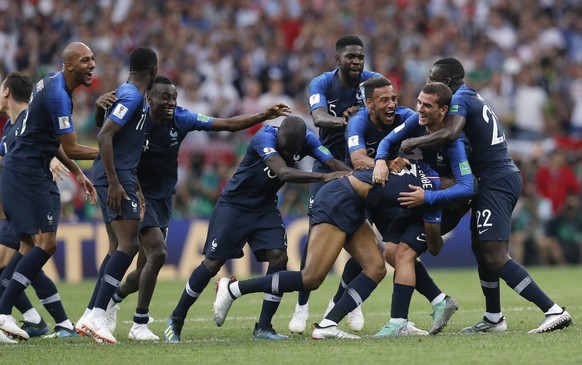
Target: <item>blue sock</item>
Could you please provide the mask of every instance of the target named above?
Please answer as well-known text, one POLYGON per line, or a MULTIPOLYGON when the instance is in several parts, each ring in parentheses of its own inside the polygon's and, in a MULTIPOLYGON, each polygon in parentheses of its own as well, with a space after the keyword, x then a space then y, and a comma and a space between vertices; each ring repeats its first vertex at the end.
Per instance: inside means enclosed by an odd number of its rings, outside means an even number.
MULTIPOLYGON (((298 300, 297 304, 302 305, 303 305, 307 304, 310 296, 310 291, 306 291, 302 290, 298 292, 298 300)), ((305 267, 308 243, 307 242, 304 249, 302 252, 300 267, 300 270, 303 270, 305 267)))
POLYGON ((355 259, 351 258, 345 264, 340 283, 333 299, 333 303, 337 303, 343 295, 344 291, 351 281, 361 273, 362 269, 355 259))
POLYGON ((350 312, 363 303, 370 295, 377 286, 377 283, 362 273, 361 273, 351 281, 347 287, 344 293, 333 308, 325 318, 334 322, 338 323, 350 312))
POLYGON ((9 283, 4 293, 0 299, 0 314, 11 314, 15 301, 18 297, 26 288, 34 277, 38 274, 46 262, 50 259, 51 255, 39 247, 35 246, 22 258, 16 267, 9 283))
POLYGON ((66 321, 68 318, 59 295, 57 288, 53 281, 42 271, 33 279, 31 284, 35 291, 41 303, 50 315, 52 316, 56 323, 60 323, 66 321))
MULTIPOLYGON (((16 266, 23 256, 20 252, 16 252, 12 259, 6 267, 0 269, 0 297, 8 285, 16 267, 16 266)), ((20 313, 24 313, 29 310, 33 308, 31 302, 24 291, 15 299, 14 306, 20 313)))
POLYGON ((426 268, 422 262, 418 260, 415 261, 415 266, 416 284, 415 288, 419 293, 427 298, 429 302, 432 302, 436 297, 442 293, 442 292, 431 277, 428 272, 426 268))
POLYGON ((17 265, 23 257, 23 256, 20 252, 16 252, 12 258, 7 265, 3 270, 0 276, 0 297, 2 296, 10 281, 17 265))
POLYGON ((98 276, 96 282, 93 292, 87 307, 89 309, 93 309, 102 281, 106 266, 109 261, 111 257, 111 255, 107 254, 103 260, 101 264, 98 272, 98 276))
POLYGON ((478 272, 482 291, 485 297, 486 303, 486 312, 491 313, 501 313, 500 295, 499 280, 499 276, 492 272, 483 265, 478 263, 478 272))
POLYGON ((263 292, 273 294, 281 294, 286 292, 299 291, 304 289, 301 271, 282 271, 277 273, 243 281, 238 282, 241 294, 246 294, 250 293, 263 292))
POLYGON ((147 324, 149 321, 149 312, 148 308, 136 308, 136 311, 133 317, 133 322, 139 324, 147 324))
POLYGON ((547 312, 555 303, 543 292, 531 277, 525 268, 513 259, 511 259, 504 265, 499 274, 500 277, 515 291, 524 298, 538 306, 543 312, 547 312))
POLYGON ((119 285, 124 275, 131 264, 133 258, 122 251, 117 250, 112 256, 105 269, 103 277, 96 300, 95 301, 94 307, 106 310, 109 302, 115 291, 119 285))
POLYGON ((409 308, 412 296, 415 288, 413 286, 398 284, 395 283, 393 289, 391 307, 391 318, 399 318, 408 319, 409 308))
POLYGON ((189 309, 194 303, 202 292, 207 286, 213 276, 207 269, 204 264, 200 264, 192 273, 188 281, 180 299, 171 316, 173 318, 182 319, 186 318, 187 313, 189 309))
MULTIPOLYGON (((267 325, 271 324, 271 321, 277 310, 279 306, 282 299, 282 295, 276 295, 265 292, 262 307, 258 323, 257 328, 261 328, 267 325)), ((284 271, 287 267, 273 267, 269 265, 266 274, 269 275, 284 271)))

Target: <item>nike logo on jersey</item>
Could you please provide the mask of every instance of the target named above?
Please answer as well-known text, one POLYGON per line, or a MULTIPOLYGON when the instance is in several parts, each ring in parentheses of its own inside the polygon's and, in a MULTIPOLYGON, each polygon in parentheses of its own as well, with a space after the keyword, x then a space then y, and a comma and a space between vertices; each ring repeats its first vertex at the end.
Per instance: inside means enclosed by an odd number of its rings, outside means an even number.
POLYGON ((479 235, 483 234, 485 232, 489 230, 487 229, 483 229, 485 230, 480 230, 478 231, 479 235))
POLYGON ((422 234, 418 236, 415 238, 419 241, 423 242, 427 242, 425 234, 422 234))

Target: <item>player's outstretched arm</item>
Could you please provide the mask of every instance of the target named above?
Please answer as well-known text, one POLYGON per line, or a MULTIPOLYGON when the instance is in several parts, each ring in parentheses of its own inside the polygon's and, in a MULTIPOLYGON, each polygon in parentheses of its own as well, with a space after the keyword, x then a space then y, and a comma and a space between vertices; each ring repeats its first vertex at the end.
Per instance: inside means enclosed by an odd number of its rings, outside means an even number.
POLYGON ((248 128, 264 121, 274 119, 281 116, 288 116, 292 112, 289 106, 282 104, 276 104, 262 112, 250 115, 241 115, 228 118, 215 118, 210 129, 214 131, 236 131, 248 128))
POLYGON ((287 166, 282 157, 278 155, 273 155, 266 159, 265 163, 271 172, 275 174, 280 181, 285 182, 305 183, 318 182, 322 181, 325 182, 344 176, 348 175, 351 171, 337 171, 327 174, 323 173, 303 171, 292 167, 287 166))

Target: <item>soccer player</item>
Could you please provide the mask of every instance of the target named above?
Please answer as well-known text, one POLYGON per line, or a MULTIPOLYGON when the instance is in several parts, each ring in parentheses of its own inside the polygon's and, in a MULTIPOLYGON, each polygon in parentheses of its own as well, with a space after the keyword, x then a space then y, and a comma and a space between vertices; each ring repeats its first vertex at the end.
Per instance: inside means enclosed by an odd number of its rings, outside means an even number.
MULTIPOLYGON (((409 222, 409 218, 403 213, 388 212, 387 214, 397 214, 401 216, 402 223, 393 226, 392 230, 396 229, 397 240, 388 242, 385 248, 384 255, 387 261, 395 268, 393 297, 391 305, 392 319, 374 336, 385 337, 409 335, 408 322, 408 310, 413 292, 415 288, 431 302, 433 309, 433 325, 429 333, 438 334, 446 325, 451 317, 458 308, 456 301, 442 292, 429 275, 426 268, 418 258, 426 249, 423 236, 422 225, 409 222)), ((421 148, 420 152, 424 161, 442 176, 453 176, 456 184, 444 190, 426 191, 421 186, 411 186, 412 191, 401 193, 400 201, 404 208, 409 207, 413 208, 423 204, 436 205, 473 197, 475 189, 473 177, 466 153, 467 146, 463 135, 451 143, 439 148, 421 148)), ((417 107, 418 111, 402 125, 393 130, 380 144, 376 158, 376 166, 374 170, 374 181, 384 182, 388 175, 387 159, 394 146, 398 146, 407 137, 429 134, 441 129, 452 98, 452 93, 448 86, 442 83, 433 82, 425 85, 418 96, 417 107)), ((390 236, 383 231, 383 236, 390 236)), ((456 213, 460 220, 461 214, 456 213)))
MULTIPOLYGON (((337 66, 335 70, 321 74, 313 79, 309 86, 309 103, 311 113, 315 126, 319 128, 319 137, 323 146, 328 148, 334 157, 341 161, 346 161, 346 154, 345 131, 348 120, 360 108, 364 106, 363 96, 359 87, 360 83, 374 76, 381 76, 377 73, 363 70, 365 57, 364 50, 364 44, 361 38, 355 35, 346 35, 337 40, 335 57, 337 66)), ((289 324, 289 331, 296 333, 303 333, 306 327, 306 322, 308 318, 308 306, 309 292, 301 291, 298 296, 298 300, 293 317, 289 324)), ((349 260, 346 264, 342 278, 343 286, 362 270, 355 261, 349 260)), ((352 329, 358 331, 363 328, 364 320, 360 306, 348 316, 348 323, 352 329)), ((310 184, 310 202, 312 202, 318 190, 322 187, 323 182, 310 184)), ((325 166, 315 160, 313 167, 313 172, 330 172, 325 166)), ((306 248, 302 254, 301 269, 305 266, 306 248)))
MULTIPOLYGON (((320 143, 315 135, 306 129, 305 123, 300 117, 291 116, 284 119, 280 127, 266 126, 260 129, 250 142, 247 151, 236 172, 223 190, 211 216, 204 251, 205 259, 193 272, 179 301, 170 318, 164 336, 166 341, 173 342, 179 341, 182 327, 188 310, 208 284, 228 259, 240 258, 243 254, 242 248, 248 242, 257 260, 268 262, 267 273, 272 274, 286 270, 287 260, 286 230, 277 207, 277 192, 286 182, 307 183, 320 181, 327 182, 344 176, 352 170, 342 162, 332 157, 331 153, 320 143), (329 173, 305 172, 294 168, 305 155, 310 155, 333 171, 329 173)), ((279 334, 272 328, 271 321, 282 298, 280 294, 265 294, 261 314, 253 333, 253 338, 280 340, 288 338, 279 334)))
MULTIPOLYGON (((373 183, 371 169, 356 171, 351 175, 323 186, 315 197, 312 219, 313 223, 309 241, 306 265, 301 271, 284 271, 254 279, 239 281, 235 279, 221 278, 217 283, 216 299, 213 307, 214 319, 218 326, 222 325, 234 300, 246 294, 257 292, 264 292, 280 295, 285 292, 304 290, 315 290, 320 286, 342 249, 346 249, 361 266, 362 270, 348 285, 343 295, 321 322, 313 325, 312 338, 321 340, 326 338, 359 339, 360 337, 340 330, 337 325, 347 314, 366 300, 386 274, 385 264, 373 230, 366 220, 366 201, 374 202, 384 209, 388 207, 399 207, 398 191, 407 190, 408 184, 421 185, 428 189, 438 188, 438 180, 430 179, 420 166, 413 164, 409 168, 392 177, 385 186, 373 183)), ((440 235, 440 211, 435 207, 435 214, 433 222, 426 225, 426 235, 429 252, 437 255, 443 245, 440 235)))
MULTIPOLYGON (((9 119, 5 125, 0 146, 0 154, 2 158, 9 152, 13 150, 16 137, 22 129, 22 118, 16 118, 20 113, 27 108, 32 90, 32 80, 27 75, 15 72, 8 75, 0 88, 0 112, 7 113, 14 119, 9 119)), ((60 338, 77 336, 65 311, 56 287, 53 281, 42 271, 30 282, 40 300, 56 323, 55 330, 51 337, 60 338)), ((30 247, 26 245, 20 246, 19 236, 15 234, 8 221, 4 218, 1 223, 0 234, 0 244, 3 245, 2 258, 5 262, 0 270, 0 297, 8 284, 17 264, 30 247)), ((32 306, 24 290, 15 301, 14 306, 23 314, 24 322, 21 328, 25 330, 30 337, 38 337, 48 333, 47 325, 40 315, 32 306)), ((61 203, 58 189, 54 184, 57 178, 68 178, 70 172, 57 159, 53 157, 48 175, 53 181, 50 193, 54 200, 56 213, 60 212, 61 203)), ((0 215, 4 216, 3 210, 0 215)))
POLYGON ((165 241, 172 209, 172 199, 177 181, 178 162, 177 162, 180 145, 190 131, 237 131, 280 116, 287 116, 291 111, 288 106, 281 104, 274 105, 262 112, 251 115, 242 115, 224 119, 209 117, 177 106, 176 102, 178 95, 175 85, 167 76, 156 76, 152 89, 147 92, 148 107, 145 121, 146 139, 137 172, 141 187, 146 203, 145 219, 140 223, 140 252, 138 258, 138 266, 117 289, 112 299, 115 304, 109 306, 108 311, 116 311, 115 305, 123 300, 126 296, 139 290, 136 312, 133 319, 134 323, 130 331, 129 338, 137 340, 159 340, 157 336, 148 329, 148 309, 156 284, 158 274, 165 261, 167 253, 165 241))
POLYGON ((99 153, 93 165, 93 179, 99 195, 102 212, 110 243, 117 248, 112 255, 104 260, 100 269, 102 276, 96 286, 88 307, 81 319, 80 332, 91 336, 97 342, 104 342, 113 344, 117 342, 107 324, 105 313, 108 304, 139 248, 139 220, 143 218, 145 202, 141 193, 137 176, 137 170, 145 137, 146 102, 144 93, 152 87, 157 71, 157 54, 149 47, 138 47, 131 52, 129 62, 130 72, 128 80, 115 91, 116 100, 109 108, 104 124, 98 135, 99 153))
POLYGON ((545 313, 545 318, 539 326, 531 330, 530 333, 549 332, 565 328, 572 323, 572 318, 566 310, 558 305, 541 290, 524 267, 509 257, 509 242, 512 211, 520 195, 522 184, 520 172, 509 155, 503 127, 492 109, 476 90, 466 86, 463 81, 465 73, 462 65, 456 58, 444 58, 435 62, 430 70, 429 79, 447 84, 453 92, 453 98, 442 129, 424 136, 412 138, 401 142, 402 150, 409 151, 416 147, 432 147, 454 141, 464 131, 472 146, 471 165, 479 184, 478 192, 472 203, 471 231, 472 241, 472 248, 478 264, 478 271, 482 290, 486 300, 486 311, 482 320, 472 326, 462 329, 460 333, 493 332, 503 332, 507 330, 507 323, 501 311, 499 281, 500 277, 520 295, 540 308, 545 313))
MULTIPOLYGON (((56 250, 56 233, 61 205, 54 202, 58 191, 48 175, 50 160, 56 156, 74 174, 80 186, 95 204, 95 189, 77 165, 69 159, 93 159, 98 152, 95 148, 79 145, 71 118, 72 110, 71 92, 80 85, 88 87, 92 85, 92 73, 95 66, 94 56, 89 47, 77 41, 66 46, 62 53, 63 67, 60 72, 48 74, 35 85, 28 109, 16 116, 15 123, 19 123, 17 119, 22 117, 22 127, 13 149, 3 159, 1 195, 5 213, 10 224, 21 240, 21 244, 31 246, 15 267, 13 275, 0 300, 0 329, 22 339, 28 339, 29 335, 17 325, 11 311, 16 299, 39 273, 44 265, 56 250)), ((71 329, 72 325, 65 315, 66 322, 56 324, 71 329)))

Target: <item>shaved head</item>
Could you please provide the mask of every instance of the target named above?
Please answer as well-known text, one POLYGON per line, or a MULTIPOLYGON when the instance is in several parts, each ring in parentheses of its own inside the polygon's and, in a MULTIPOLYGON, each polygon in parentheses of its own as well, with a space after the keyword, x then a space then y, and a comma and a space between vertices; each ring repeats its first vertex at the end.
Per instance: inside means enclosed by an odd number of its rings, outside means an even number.
POLYGON ((82 55, 86 53, 92 53, 91 49, 88 46, 81 42, 72 42, 65 47, 62 53, 62 59, 63 63, 70 62, 82 55))
POLYGON ((95 67, 95 56, 89 47, 83 43, 79 42, 72 42, 65 47, 62 53, 62 71, 64 75, 67 88, 71 91, 80 85, 91 86, 92 82, 93 71, 95 67))
POLYGON ((293 154, 299 152, 304 143, 307 129, 304 120, 296 116, 289 116, 283 120, 279 129, 278 138, 279 145, 283 151, 293 154))

